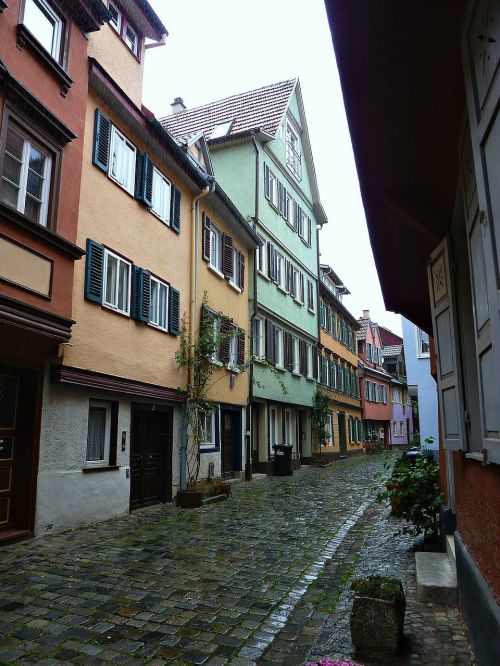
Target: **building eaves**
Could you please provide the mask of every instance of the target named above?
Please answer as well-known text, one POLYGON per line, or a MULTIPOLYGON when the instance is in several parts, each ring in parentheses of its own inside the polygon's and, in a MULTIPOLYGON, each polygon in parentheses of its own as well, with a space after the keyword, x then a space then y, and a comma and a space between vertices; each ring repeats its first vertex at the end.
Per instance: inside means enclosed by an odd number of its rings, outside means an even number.
POLYGON ((336 298, 324 283, 320 280, 319 282, 320 290, 323 294, 327 295, 331 304, 343 314, 355 330, 356 331, 359 329, 360 325, 359 321, 354 317, 338 298, 336 298))
POLYGON ((254 248, 261 246, 263 243, 258 235, 247 221, 241 214, 232 201, 216 181, 215 183, 213 192, 208 195, 207 199, 217 198, 235 220, 238 226, 239 231, 246 237, 249 247, 254 248))

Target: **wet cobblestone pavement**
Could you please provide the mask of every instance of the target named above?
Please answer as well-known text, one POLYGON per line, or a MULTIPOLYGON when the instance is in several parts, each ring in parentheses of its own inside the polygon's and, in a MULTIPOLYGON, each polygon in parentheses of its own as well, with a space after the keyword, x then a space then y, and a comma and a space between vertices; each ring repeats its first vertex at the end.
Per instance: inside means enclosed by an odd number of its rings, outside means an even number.
POLYGON ((80 665, 125 664, 195 664, 244 666, 259 663, 303 664, 313 656, 351 654, 348 623, 350 601, 346 586, 355 569, 367 573, 376 567, 404 578, 408 593, 407 627, 410 638, 420 632, 427 637, 394 664, 419 664, 421 655, 427 654, 426 664, 469 664, 468 647, 457 610, 435 607, 419 609, 412 599, 413 559, 403 541, 394 539, 385 522, 382 509, 373 503, 373 474, 382 467, 382 455, 343 460, 323 469, 304 468, 290 478, 266 478, 234 485, 232 499, 189 512, 165 505, 88 528, 8 546, 0 550, 0 664, 80 665))

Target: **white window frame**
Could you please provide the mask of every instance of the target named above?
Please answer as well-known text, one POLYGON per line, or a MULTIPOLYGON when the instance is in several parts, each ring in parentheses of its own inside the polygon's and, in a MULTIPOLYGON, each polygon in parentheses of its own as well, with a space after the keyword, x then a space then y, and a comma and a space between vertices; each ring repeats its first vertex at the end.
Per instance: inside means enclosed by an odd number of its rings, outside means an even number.
POLYGON ((161 171, 154 166, 153 169, 152 205, 150 209, 154 214, 168 226, 170 226, 170 213, 171 191, 171 184, 161 171), (160 188, 160 192, 158 192, 158 183, 160 188))
POLYGON ((429 338, 428 334, 423 331, 419 328, 417 328, 417 358, 430 358, 430 349, 429 338), (422 334, 427 335, 427 343, 422 338, 422 334), (423 344, 426 344, 428 349, 425 351, 423 351, 423 344))
POLYGON ((109 177, 129 193, 134 196, 135 187, 136 167, 136 160, 137 150, 134 144, 130 142, 124 134, 113 125, 111 127, 110 156, 108 172, 109 177), (131 164, 128 166, 127 173, 122 173, 123 165, 118 170, 118 164, 117 141, 121 141, 132 154, 131 164))
POLYGON ((300 151, 300 139, 299 134, 290 121, 287 118, 286 127, 286 164, 299 181, 301 179, 302 171, 302 155, 300 151))
POLYGON ((165 283, 151 275, 150 282, 150 314, 149 325, 164 331, 168 331, 169 294, 169 286, 165 283), (157 322, 150 318, 153 310, 153 300, 156 300, 156 306, 157 312, 159 315, 160 293, 162 288, 166 289, 165 306, 165 324, 163 327, 159 322, 159 317, 157 317, 157 322), (156 292, 156 298, 153 297, 153 284, 158 285, 156 292))
POLYGON ((316 312, 315 311, 314 287, 314 283, 310 280, 307 280, 307 290, 308 310, 312 313, 316 312))
POLYGON ((255 317, 253 323, 253 355, 257 358, 264 358, 264 320, 260 317, 255 317))
POLYGON ((123 39, 125 43, 132 53, 136 56, 138 56, 139 44, 139 36, 136 30, 127 22, 125 26, 124 25, 123 39), (128 31, 134 34, 135 40, 134 45, 131 44, 128 38, 128 31))
POLYGON ((289 446, 293 446, 293 439, 292 416, 292 412, 290 408, 285 408, 284 413, 284 426, 283 441, 285 445, 289 446))
MULTIPOLYGON (((221 325, 221 321, 220 317, 214 315, 211 319, 211 323, 213 336, 213 340, 218 339, 221 334, 220 331, 221 325)), ((221 363, 220 358, 220 345, 218 344, 214 346, 214 347, 212 356, 210 360, 214 363, 218 364, 221 363)))
MULTIPOLYGON (((123 315, 130 316, 131 277, 132 269, 132 264, 107 248, 104 248, 103 275, 103 299, 102 303, 104 307, 108 308, 123 315), (106 301, 107 287, 107 271, 109 258, 110 256, 117 260, 118 262, 117 272, 119 273, 119 264, 122 263, 128 267, 127 296, 126 300, 127 304, 127 309, 123 310, 113 303, 106 301)), ((118 302, 119 280, 117 279, 115 287, 115 301, 118 302)))
POLYGON ((300 373, 300 364, 299 343, 299 339, 295 336, 291 336, 292 343, 291 347, 292 355, 292 373, 299 375, 300 373))
POLYGON ((89 400, 89 407, 87 425, 86 463, 85 463, 86 467, 98 467, 109 466, 110 452, 111 426, 111 403, 106 401, 96 400, 89 400), (88 449, 88 440, 90 416, 91 409, 105 409, 105 437, 103 454, 103 458, 99 460, 89 460, 88 449))
POLYGON ((307 345, 307 351, 306 355, 307 363, 307 379, 313 379, 313 358, 314 351, 313 353, 314 348, 312 344, 310 343, 306 343, 307 345))
POLYGON ((283 330, 275 325, 273 332, 274 338, 273 343, 275 346, 275 363, 278 368, 284 369, 284 345, 283 341, 284 339, 283 334, 283 330))
POLYGON ((210 240, 209 267, 216 271, 219 275, 223 276, 222 269, 222 231, 212 222, 209 229, 210 240))
POLYGON ((218 416, 218 410, 212 411, 204 411, 200 413, 200 417, 205 421, 202 424, 203 435, 208 431, 206 425, 208 416, 212 417, 211 418, 211 423, 210 428, 212 441, 203 441, 200 445, 200 450, 213 450, 217 449, 217 442, 215 441, 216 431, 216 424, 215 420, 218 416))
POLYGON ((273 206, 277 208, 278 202, 277 182, 277 178, 273 171, 268 167, 267 173, 268 181, 267 185, 268 193, 267 197, 270 202, 273 206))
POLYGON ((334 437, 333 418, 334 414, 330 411, 327 416, 327 431, 328 439, 327 446, 329 446, 333 447, 334 445, 334 437))
POLYGON ((123 15, 122 11, 118 8, 116 4, 110 0, 108 3, 108 8, 111 14, 111 7, 116 12, 117 16, 117 22, 116 25, 113 19, 113 14, 111 19, 109 22, 110 26, 121 36, 122 25, 123 19, 123 15))
POLYGON ((52 6, 45 0, 25 0, 23 23, 29 31, 37 40, 44 49, 59 63, 61 59, 61 52, 63 29, 64 24, 62 19, 56 12, 52 6), (36 32, 36 25, 29 26, 29 21, 26 23, 27 15, 29 16, 30 6, 36 7, 38 11, 45 15, 48 21, 53 23, 52 37, 50 49, 43 44, 36 32))
POLYGON ((238 367, 238 341, 239 337, 238 334, 238 329, 236 326, 232 326, 232 331, 229 340, 229 356, 228 369, 234 369, 238 367))
POLYGON ((277 251, 276 254, 276 275, 278 287, 286 292, 286 285, 285 262, 285 257, 277 251))
POLYGON ((256 249, 256 263, 257 271, 263 275, 267 277, 267 241, 259 235, 259 237, 264 243, 256 249))
POLYGON ((240 283, 241 282, 240 277, 240 262, 239 258, 240 252, 233 246, 232 254, 233 272, 229 279, 229 284, 235 289, 239 292, 241 292, 240 283))
MULTIPOLYGON (((13 123, 9 121, 7 130, 18 136, 23 142, 19 181, 19 185, 6 178, 2 172, 1 180, 6 182, 18 190, 17 204, 15 209, 22 214, 25 214, 26 202, 26 197, 31 197, 41 203, 39 214, 39 219, 35 222, 43 226, 47 226, 48 210, 50 196, 52 161, 52 157, 42 145, 33 140, 13 123), (41 152, 45 158, 42 179, 43 177, 43 184, 41 194, 42 198, 38 199, 32 195, 27 193, 27 186, 29 171, 29 156, 31 147, 41 152)), ((14 160, 19 163, 19 159, 15 156, 8 153, 5 146, 3 155, 7 154, 14 160)), ((15 208, 10 203, 4 202, 9 206, 15 208)))

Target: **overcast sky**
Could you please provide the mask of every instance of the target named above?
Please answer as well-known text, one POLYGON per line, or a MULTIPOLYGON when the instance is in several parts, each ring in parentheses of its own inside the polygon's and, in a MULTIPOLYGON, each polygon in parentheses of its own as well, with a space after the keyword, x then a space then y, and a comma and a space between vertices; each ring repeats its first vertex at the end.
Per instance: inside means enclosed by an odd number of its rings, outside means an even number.
POLYGON ((329 221, 320 234, 321 262, 330 264, 351 292, 343 301, 355 317, 359 317, 364 309, 369 309, 372 319, 401 334, 400 317, 385 310, 368 236, 329 28, 323 0, 254 0, 250 3, 233 0, 216 0, 210 3, 202 0, 149 0, 169 32, 166 46, 149 50, 147 54, 143 97, 145 105, 159 116, 170 114, 173 97, 182 97, 186 106, 190 108, 237 93, 295 77, 300 80, 321 200, 329 221))

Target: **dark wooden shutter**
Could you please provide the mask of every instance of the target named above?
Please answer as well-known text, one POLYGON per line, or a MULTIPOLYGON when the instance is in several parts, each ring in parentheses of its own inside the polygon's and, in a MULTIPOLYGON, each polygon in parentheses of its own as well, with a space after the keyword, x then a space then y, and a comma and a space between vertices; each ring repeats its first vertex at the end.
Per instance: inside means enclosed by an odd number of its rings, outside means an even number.
POLYGON ((229 363, 230 357, 230 339, 233 328, 228 318, 222 317, 220 324, 220 332, 221 338, 219 344, 219 360, 225 365, 229 363))
POLYGON ((229 278, 233 277, 234 268, 233 265, 233 241, 232 237, 226 234, 223 234, 222 239, 223 256, 222 259, 222 269, 224 276, 229 278))
POLYGON ((300 300, 303 305, 305 302, 305 290, 304 275, 301 271, 300 274, 300 279, 299 277, 300 285, 300 300))
POLYGON ((148 322, 150 318, 150 300, 151 278, 149 271, 147 271, 139 267, 135 266, 133 268, 133 295, 132 316, 139 321, 148 322))
POLYGON ((104 250, 102 245, 90 239, 87 239, 86 246, 86 258, 85 281, 84 294, 86 299, 98 303, 102 303, 103 267, 104 250))
POLYGON ((175 335, 179 335, 180 331, 180 292, 176 289, 171 286, 169 289, 169 332, 175 335))
POLYGON ((239 277, 238 285, 242 292, 244 291, 245 279, 245 257, 243 253, 239 251, 238 256, 239 268, 239 272, 238 279, 239 277))
POLYGON ((144 202, 148 207, 152 207, 153 187, 153 176, 154 166, 152 160, 145 154, 138 153, 137 152, 136 169, 136 176, 135 197, 139 200, 144 202))
POLYGON ((109 119, 96 108, 95 112, 94 133, 94 140, 92 160, 94 165, 95 165, 106 173, 108 172, 111 135, 111 123, 109 119))
POLYGON ((202 235, 202 256, 205 261, 208 262, 210 261, 210 237, 211 221, 203 211, 202 218, 202 224, 203 228, 202 235))
POLYGON ((181 229, 181 215, 180 217, 181 194, 180 190, 173 185, 171 185, 171 191, 170 214, 170 226, 175 232, 180 233, 181 229))
POLYGON ((269 168, 266 163, 265 165, 264 163, 264 182, 265 194, 266 198, 270 197, 269 176, 269 168))
POLYGON ((313 349, 312 362, 312 370, 313 378, 318 381, 318 364, 319 354, 317 353, 315 354, 313 349))
POLYGON ((310 246, 312 243, 312 225, 311 220, 308 216, 307 221, 307 227, 308 225, 307 234, 307 241, 310 246))
POLYGON ((245 331, 239 327, 237 330, 238 334, 238 355, 237 362, 239 366, 243 366, 245 359, 245 331))
POLYGON ((299 214, 300 208, 296 201, 294 201, 293 204, 293 214, 292 218, 293 226, 294 230, 297 231, 299 222, 299 214))
POLYGON ((266 323, 266 358, 269 362, 274 363, 275 361, 274 338, 273 331, 274 328, 272 323, 270 320, 266 320, 265 325, 266 323))
POLYGON ((293 340, 291 333, 284 332, 284 346, 285 358, 284 362, 285 368, 289 370, 293 370, 293 348, 292 350, 293 340))
POLYGON ((299 339, 299 370, 302 375, 307 376, 307 345, 305 341, 299 339))

